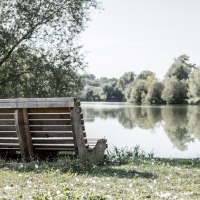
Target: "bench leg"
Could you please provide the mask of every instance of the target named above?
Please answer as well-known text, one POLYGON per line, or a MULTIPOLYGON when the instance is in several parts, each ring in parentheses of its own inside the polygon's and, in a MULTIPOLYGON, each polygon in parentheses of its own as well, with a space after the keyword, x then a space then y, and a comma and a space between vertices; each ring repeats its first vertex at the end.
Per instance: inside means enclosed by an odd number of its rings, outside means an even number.
POLYGON ((14 116, 15 120, 15 126, 17 135, 20 148, 21 154, 21 156, 22 162, 26 162, 25 161, 29 156, 28 148, 25 132, 24 121, 23 117, 23 113, 22 109, 16 109, 15 112, 14 116))

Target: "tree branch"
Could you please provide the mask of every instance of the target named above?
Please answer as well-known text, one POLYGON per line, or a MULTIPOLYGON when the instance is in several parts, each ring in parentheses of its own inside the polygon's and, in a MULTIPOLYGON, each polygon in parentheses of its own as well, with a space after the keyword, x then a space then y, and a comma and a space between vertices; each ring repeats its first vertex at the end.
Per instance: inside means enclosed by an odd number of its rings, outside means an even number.
POLYGON ((32 34, 39 26, 44 24, 50 21, 52 16, 59 12, 60 12, 60 11, 63 7, 62 5, 61 7, 51 14, 45 18, 41 21, 39 22, 23 35, 12 47, 5 56, 1 59, 0 64, 0 66, 10 57, 12 53, 21 42, 29 38, 32 34))

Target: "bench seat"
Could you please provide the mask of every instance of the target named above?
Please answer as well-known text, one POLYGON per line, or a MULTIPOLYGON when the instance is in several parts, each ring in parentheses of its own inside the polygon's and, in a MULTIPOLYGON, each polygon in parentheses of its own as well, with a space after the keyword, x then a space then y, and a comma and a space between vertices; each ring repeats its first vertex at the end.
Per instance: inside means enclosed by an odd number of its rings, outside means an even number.
POLYGON ((87 138, 85 130, 83 115, 81 111, 80 101, 73 97, 68 97, 64 98, 39 98, 7 99, 0 99, 0 146, 1 154, 9 150, 15 152, 20 151, 23 162, 24 161, 42 152, 51 151, 57 152, 60 151, 73 151, 79 158, 86 157, 90 159, 92 163, 97 164, 103 162, 105 149, 107 148, 106 139, 87 138))

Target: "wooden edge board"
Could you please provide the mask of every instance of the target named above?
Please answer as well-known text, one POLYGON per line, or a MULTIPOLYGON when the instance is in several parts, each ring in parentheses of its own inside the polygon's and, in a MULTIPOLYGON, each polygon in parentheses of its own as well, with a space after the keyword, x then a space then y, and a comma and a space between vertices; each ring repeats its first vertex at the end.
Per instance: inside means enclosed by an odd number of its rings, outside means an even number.
POLYGON ((74 107, 75 102, 75 98, 73 97, 66 97, 64 98, 28 98, 10 99, 0 99, 0 108, 48 108, 65 107, 74 107))

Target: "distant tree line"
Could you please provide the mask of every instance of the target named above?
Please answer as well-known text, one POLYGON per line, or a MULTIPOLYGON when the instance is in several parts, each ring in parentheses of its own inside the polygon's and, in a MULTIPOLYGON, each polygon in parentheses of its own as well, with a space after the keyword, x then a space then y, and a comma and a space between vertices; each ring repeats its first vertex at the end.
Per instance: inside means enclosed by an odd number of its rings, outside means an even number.
POLYGON ((126 101, 131 102, 135 104, 166 104, 164 103, 173 104, 184 104, 182 103, 196 104, 200 103, 200 68, 195 65, 189 62, 189 57, 185 55, 182 55, 176 58, 168 70, 163 80, 159 81, 156 77, 155 73, 148 70, 143 71, 138 75, 133 72, 127 72, 122 76, 118 79, 116 78, 111 78, 111 79, 104 77, 98 79, 92 74, 87 74, 83 76, 83 89, 80 95, 80 99, 87 101, 126 101))

